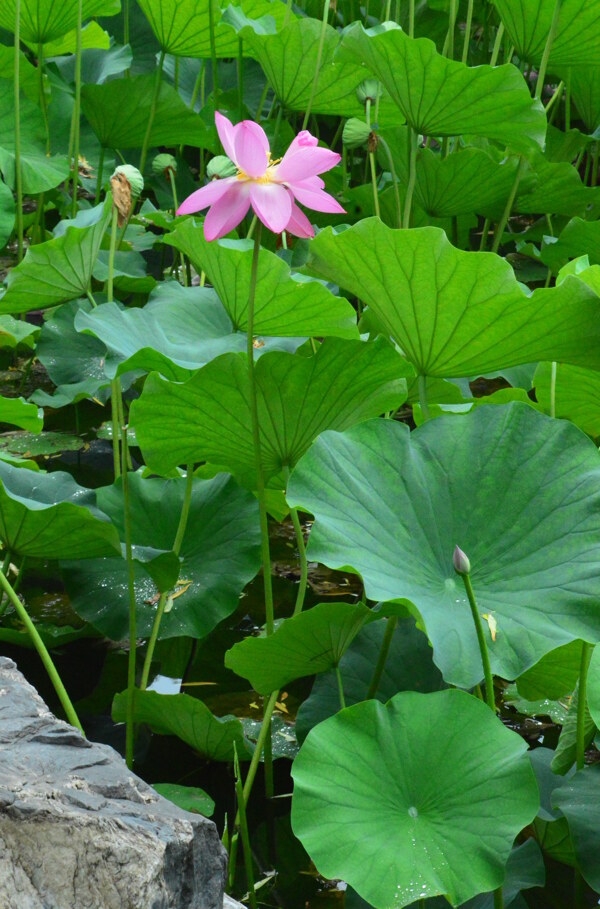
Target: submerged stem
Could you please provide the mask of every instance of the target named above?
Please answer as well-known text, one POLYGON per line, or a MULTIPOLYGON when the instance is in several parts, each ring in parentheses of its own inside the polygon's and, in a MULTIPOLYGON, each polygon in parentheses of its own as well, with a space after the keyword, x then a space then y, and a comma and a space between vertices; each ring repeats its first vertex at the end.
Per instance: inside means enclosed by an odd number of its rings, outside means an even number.
POLYGON ((24 624, 37 652, 41 659, 59 699, 69 723, 84 733, 82 727, 75 710, 49 653, 37 629, 29 616, 28 612, 2 570, 0 570, 0 585, 12 604, 20 620, 24 624))

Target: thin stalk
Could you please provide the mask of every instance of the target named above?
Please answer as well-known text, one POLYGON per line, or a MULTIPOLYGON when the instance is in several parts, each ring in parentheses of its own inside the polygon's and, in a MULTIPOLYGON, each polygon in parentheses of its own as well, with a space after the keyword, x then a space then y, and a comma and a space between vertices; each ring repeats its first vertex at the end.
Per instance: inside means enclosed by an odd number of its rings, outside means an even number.
POLYGON ((306 130, 308 123, 317 87, 320 71, 321 60, 328 20, 330 5, 330 0, 325 0, 321 29, 319 40, 315 70, 314 76, 308 103, 305 113, 302 126, 302 130, 306 130))
POLYGON ((408 129, 409 155, 409 177, 407 187, 403 217, 402 227, 406 229, 410 228, 411 213, 414 190, 416 182, 416 164, 418 139, 416 131, 411 126, 408 129))
POLYGON ((555 103, 560 97, 563 91, 565 82, 561 81, 556 88, 553 93, 551 97, 545 106, 545 111, 547 115, 555 103))
POLYGON ((126 735, 126 762, 129 769, 133 767, 134 733, 134 706, 136 671, 136 603, 135 580, 132 546, 130 500, 127 461, 128 444, 127 439, 127 426, 123 425, 121 429, 123 472, 122 477, 125 543, 128 580, 129 625, 129 644, 127 686, 126 735))
MULTIPOLYGON (((6 577, 10 568, 11 556, 11 552, 7 550, 1 570, 6 577)), ((8 598, 6 602, 7 603, 3 603, 4 599, 4 594, 2 591, 0 594, 0 617, 3 616, 9 601, 8 598)))
POLYGON ((44 86, 44 56, 43 45, 40 41, 37 52, 38 64, 37 68, 38 72, 39 100, 44 126, 45 136, 46 154, 49 155, 51 150, 50 139, 50 134, 48 121, 47 108, 44 86))
MULTIPOLYGON (((369 149, 368 154, 370 169, 373 194, 375 215, 381 219, 378 191, 376 171, 375 156, 373 151, 369 149)), ((371 99, 367 97, 365 110, 366 112, 366 124, 370 131, 371 128, 371 118, 370 113, 371 103, 371 99)))
MULTIPOLYGON (((118 416, 118 402, 120 394, 120 380, 117 376, 111 383, 111 412, 112 434, 113 460, 114 475, 117 480, 121 474, 121 465, 119 447, 119 440, 120 434, 118 416)), ((113 203, 108 266, 107 293, 107 302, 113 302, 114 278, 114 263, 118 222, 118 210, 113 203)))
MULTIPOLYGON (((170 183, 172 191, 173 205, 174 206, 173 211, 175 217, 178 207, 178 200, 176 184, 176 174, 171 170, 167 172, 167 178, 170 183)), ((183 252, 179 252, 179 256, 182 270, 184 286, 188 286, 186 266, 185 258, 183 252)))
POLYGON ((550 394, 550 414, 552 418, 556 417, 556 393, 557 371, 557 363, 555 360, 551 365, 550 394))
POLYGON ((484 675, 485 685, 486 701, 491 710, 496 714, 496 708, 494 692, 493 675, 492 675, 487 644, 483 630, 483 626, 476 602, 473 589, 470 578, 470 574, 466 573, 461 575, 469 602, 477 636, 484 675))
POLYGON ((284 29, 287 25, 291 14, 292 0, 286 0, 286 10, 285 17, 283 25, 284 29))
POLYGON ((190 107, 190 110, 194 111, 196 103, 205 71, 205 61, 201 59, 199 71, 195 81, 189 107, 190 107))
POLYGON ((15 118, 14 135, 15 175, 16 205, 17 247, 17 260, 19 264, 23 257, 23 202, 22 179, 21 150, 20 90, 20 16, 21 0, 15 0, 14 52, 14 114, 15 118))
POLYGON ((418 380, 418 386, 419 402, 421 409, 423 420, 426 421, 431 418, 427 397, 427 378, 423 375, 419 375, 418 380))
POLYGON ((503 213, 501 219, 497 225, 492 248, 493 253, 497 253, 500 245, 503 233, 509 220, 520 182, 525 165, 525 158, 521 155, 512 188, 503 213))
POLYGON ((73 173, 72 206, 72 217, 75 218, 77 211, 77 199, 79 176, 80 128, 81 95, 82 79, 82 6, 83 0, 78 0, 78 13, 76 37, 75 76, 75 102, 73 114, 73 173))
POLYGON ((267 734, 270 730, 270 726, 271 720, 280 691, 275 691, 270 696, 264 711, 263 720, 253 755, 250 763, 243 790, 244 801, 247 806, 265 742, 267 734))
POLYGON ((497 62, 501 46, 504 33, 504 26, 502 22, 498 27, 490 61, 490 66, 495 66, 497 62))
POLYGON ((249 901, 251 909, 257 909, 257 904, 252 856, 246 812, 246 806, 244 798, 239 761, 236 747, 234 742, 234 765, 236 798, 238 807, 239 826, 244 856, 244 860, 249 901))
POLYGON ((238 112, 240 122, 243 118, 244 96, 244 71, 243 48, 243 40, 238 38, 237 78, 238 86, 238 112))
POLYGON ((578 687, 577 719, 576 734, 576 770, 583 770, 585 757, 585 715, 587 699, 587 682, 589 666, 594 647, 588 643, 584 642, 582 649, 578 687))
POLYGON ((415 14, 415 0, 409 0, 409 27, 408 31, 409 37, 414 38, 415 14))
MULTIPOLYGON (((141 690, 145 690, 147 686, 154 652, 163 615, 168 597, 167 592, 162 592, 159 599, 144 662, 140 684, 141 690)), ((188 521, 193 487, 193 464, 187 464, 186 484, 181 512, 175 538, 172 549, 175 554, 179 556, 188 521)))
POLYGON ((457 0, 450 0, 449 13, 449 24, 444 46, 443 53, 445 55, 450 59, 454 59, 454 42, 457 8, 457 0))
POLYGON ((549 59, 552 46, 557 29, 561 5, 561 0, 555 0, 554 10, 549 32, 546 40, 538 74, 535 91, 535 98, 540 100, 542 93, 543 87, 549 59))
POLYGON ((335 670, 336 677, 338 686, 338 692, 340 704, 340 709, 345 709, 346 705, 343 685, 343 681, 340 670, 339 665, 336 665, 335 670))
POLYGON ((397 626, 398 620, 398 616, 392 616, 387 619, 385 631, 377 662, 369 687, 366 697, 366 699, 373 699, 377 692, 388 656, 392 640, 397 626))
POLYGON ((386 154, 391 174, 395 200, 397 220, 397 227, 402 228, 402 214, 401 203, 398 184, 392 155, 388 143, 380 136, 378 136, 378 141, 382 146, 386 154))
POLYGON ((130 38, 129 6, 129 0, 123 0, 123 44, 125 45, 129 44, 130 38))
POLYGON ((247 315, 247 344, 248 376, 255 466, 260 519, 262 560, 263 568, 266 624, 267 634, 272 634, 274 629, 274 616, 270 551, 264 477, 262 462, 262 450, 258 411, 258 402, 254 366, 254 349, 253 338, 255 298, 262 222, 257 221, 255 232, 247 315))
POLYGON ((598 178, 599 159, 600 149, 600 143, 596 142, 594 145, 593 156, 593 164, 592 168, 591 181, 590 185, 593 187, 597 186, 598 178))
MULTIPOLYGON (((151 104, 146 130, 142 146, 139 169, 142 174, 144 172, 152 129, 154 121, 161 87, 163 66, 165 57, 165 51, 161 50, 159 61, 156 73, 154 89, 151 104)), ((211 9, 211 3, 209 3, 209 9, 211 9)))
POLYGON ((96 206, 99 202, 102 188, 102 179, 104 167, 105 147, 101 145, 97 176, 95 194, 95 202, 96 206))
POLYGON ((468 0, 464 39, 461 60, 463 64, 467 63, 470 40, 474 4, 474 0, 468 0))
POLYGON ((58 672, 44 643, 29 615, 3 571, 0 570, 0 585, 12 604, 20 620, 24 624, 37 652, 41 659, 59 699, 69 723, 78 729, 83 733, 83 729, 58 672))
POLYGON ((262 112, 265 104, 269 89, 269 84, 266 80, 263 91, 261 95, 257 109, 256 116, 256 120, 260 121, 262 117, 262 112))
POLYGON ((296 544, 298 548, 300 565, 300 577, 296 600, 293 615, 297 615, 302 611, 307 587, 308 573, 308 564, 304 537, 297 510, 296 508, 290 508, 290 515, 295 533, 296 544))
POLYGON ((491 218, 485 218, 482 230, 482 234, 481 239, 479 250, 483 252, 486 248, 491 222, 491 218))
POLYGON ((494 893, 494 909, 504 909, 504 903, 503 890, 500 886, 494 893))
POLYGON ((571 70, 569 66, 567 73, 565 96, 565 132, 569 132, 571 127, 571 70))
POLYGON ((213 96, 216 105, 216 100, 219 88, 218 75, 218 68, 216 52, 215 25, 215 11, 213 5, 213 0, 209 0, 208 6, 209 20, 209 33, 210 49, 212 73, 213 91, 213 96))

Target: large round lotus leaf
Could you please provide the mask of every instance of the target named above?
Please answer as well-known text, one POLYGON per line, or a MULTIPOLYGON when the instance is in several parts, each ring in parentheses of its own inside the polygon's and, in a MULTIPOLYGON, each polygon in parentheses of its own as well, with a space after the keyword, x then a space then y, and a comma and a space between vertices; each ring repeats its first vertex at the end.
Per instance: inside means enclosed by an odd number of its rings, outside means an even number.
POLYGON ((410 434, 406 426, 386 420, 372 421, 343 434, 325 433, 298 465, 289 483, 288 502, 312 512, 316 519, 309 545, 309 557, 332 567, 350 566, 362 575, 368 598, 384 601, 402 598, 412 602, 422 617, 434 649, 434 658, 449 683, 468 688, 482 679, 481 660, 467 598, 452 563, 453 548, 458 544, 471 559, 473 585, 480 613, 496 619, 495 641, 484 622, 493 672, 514 680, 549 651, 578 638, 594 642, 600 640, 600 609, 597 580, 600 564, 600 463, 596 447, 574 425, 553 420, 521 403, 480 408, 462 417, 439 417, 410 434))
POLYGON ((577 864, 588 884, 596 891, 600 891, 600 766, 596 765, 579 771, 567 782, 552 793, 552 806, 560 809, 567 819, 577 864))
POLYGON ((372 700, 350 707, 311 730, 293 765, 294 795, 292 806, 292 827, 323 876, 345 880, 376 909, 407 906, 418 899, 444 895, 454 907, 481 892, 494 889, 503 883, 506 865, 516 834, 537 815, 540 795, 524 741, 500 722, 484 703, 463 691, 450 690, 427 694, 401 692, 384 705, 372 700))

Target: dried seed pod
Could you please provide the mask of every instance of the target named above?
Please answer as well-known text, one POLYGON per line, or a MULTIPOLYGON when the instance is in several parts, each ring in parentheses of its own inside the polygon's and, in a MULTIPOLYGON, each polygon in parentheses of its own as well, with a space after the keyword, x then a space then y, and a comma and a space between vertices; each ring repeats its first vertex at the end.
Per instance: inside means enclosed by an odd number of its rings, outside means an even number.
POLYGON ((113 202, 118 212, 118 226, 122 226, 128 219, 131 213, 132 205, 132 201, 141 194, 144 186, 144 180, 139 170, 131 165, 120 165, 114 172, 110 180, 111 187, 113 198, 113 202))

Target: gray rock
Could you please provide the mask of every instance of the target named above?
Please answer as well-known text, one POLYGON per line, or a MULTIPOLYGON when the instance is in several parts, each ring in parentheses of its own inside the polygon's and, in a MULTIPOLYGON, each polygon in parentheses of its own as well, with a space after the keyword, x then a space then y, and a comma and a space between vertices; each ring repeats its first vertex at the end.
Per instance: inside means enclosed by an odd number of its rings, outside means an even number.
POLYGON ((128 770, 122 758, 110 747, 88 741, 72 727, 56 719, 9 659, 0 658, 0 908, 5 909, 221 909, 227 858, 213 822, 177 808, 128 770))

